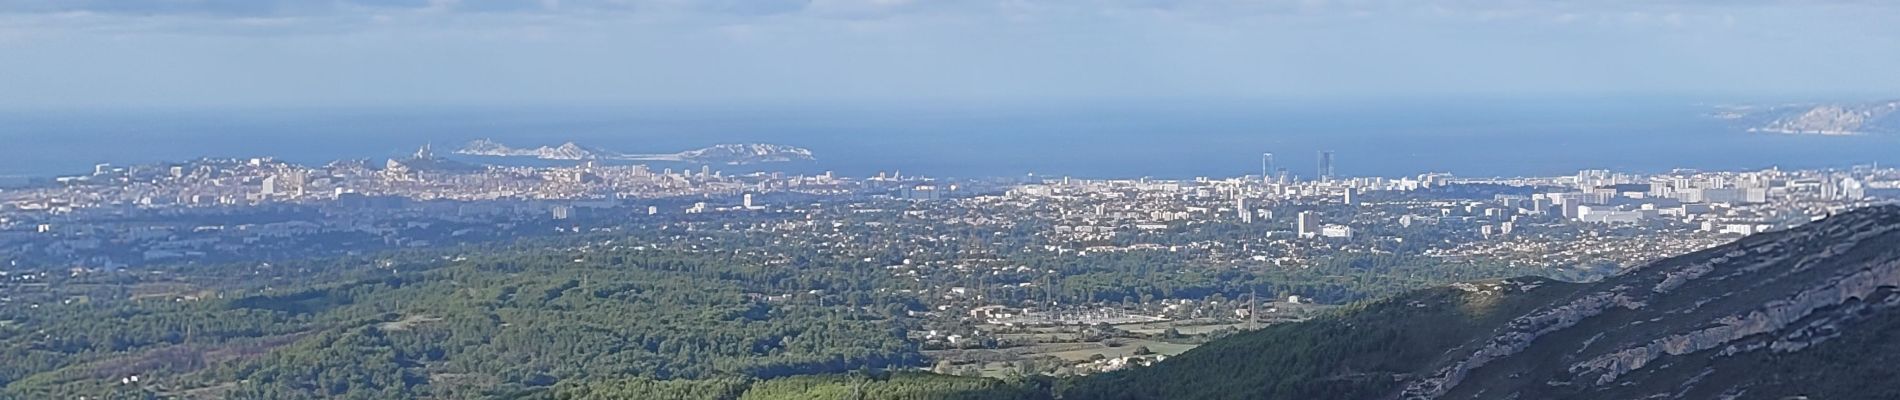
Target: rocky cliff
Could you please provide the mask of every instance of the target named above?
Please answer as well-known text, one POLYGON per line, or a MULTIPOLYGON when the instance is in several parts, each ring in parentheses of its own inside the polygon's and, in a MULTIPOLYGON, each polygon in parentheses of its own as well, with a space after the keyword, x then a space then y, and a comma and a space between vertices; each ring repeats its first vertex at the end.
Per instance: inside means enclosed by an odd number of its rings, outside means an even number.
POLYGON ((1388 399, 1583 399, 1900 398, 1900 384, 1886 378, 1900 373, 1900 295, 1900 206, 1882 206, 1856 210, 1786 231, 1751 236, 1723 246, 1659 262, 1595 283, 1566 283, 1524 278, 1428 290, 1366 305, 1354 312, 1293 327, 1262 330, 1210 344, 1151 368, 1083 380, 1069 398, 1289 398, 1306 397, 1388 399))
POLYGON ((1776 381, 1756 365, 1765 360, 1805 358, 1800 352, 1856 331, 1869 318, 1895 318, 1893 289, 1900 286, 1900 208, 1879 207, 1856 211, 1788 231, 1755 236, 1724 246, 1661 262, 1593 285, 1500 328, 1485 340, 1453 350, 1433 374, 1410 381, 1400 397, 1411 399, 1519 397, 1523 398, 1693 398, 1748 397, 1750 393, 1808 393, 1826 388, 1806 387, 1810 382, 1776 381))

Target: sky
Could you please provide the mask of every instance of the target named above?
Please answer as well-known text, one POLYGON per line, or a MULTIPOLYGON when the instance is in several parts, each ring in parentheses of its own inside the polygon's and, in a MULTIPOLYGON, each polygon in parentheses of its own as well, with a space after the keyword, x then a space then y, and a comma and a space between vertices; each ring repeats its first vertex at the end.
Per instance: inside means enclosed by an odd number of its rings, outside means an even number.
POLYGON ((0 0, 0 108, 517 105, 730 103, 735 102, 1056 102, 1100 99, 1257 98, 1429 98, 1458 96, 1655 95, 1887 97, 1900 92, 1900 3, 1886 0, 1092 0, 0 0))

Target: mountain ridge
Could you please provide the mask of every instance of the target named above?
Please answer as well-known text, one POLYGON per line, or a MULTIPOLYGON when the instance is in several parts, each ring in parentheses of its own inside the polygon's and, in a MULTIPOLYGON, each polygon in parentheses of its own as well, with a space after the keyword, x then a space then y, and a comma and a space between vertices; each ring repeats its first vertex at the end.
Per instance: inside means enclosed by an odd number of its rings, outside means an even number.
POLYGON ((1881 398, 1900 394, 1900 385, 1854 388, 1859 392, 1843 392, 1823 382, 1856 372, 1831 369, 1846 342, 1900 348, 1872 327, 1900 326, 1895 288, 1900 286, 1900 206, 1878 206, 1845 213, 1789 230, 1747 237, 1729 244, 1657 262, 1596 283, 1567 283, 1538 278, 1514 278, 1428 289, 1362 305, 1337 316, 1247 333, 1219 341, 1150 367, 1083 378, 1064 393, 1067 399, 1250 398, 1478 399, 1509 398, 1777 398, 1785 396, 1828 395, 1821 398, 1881 398))

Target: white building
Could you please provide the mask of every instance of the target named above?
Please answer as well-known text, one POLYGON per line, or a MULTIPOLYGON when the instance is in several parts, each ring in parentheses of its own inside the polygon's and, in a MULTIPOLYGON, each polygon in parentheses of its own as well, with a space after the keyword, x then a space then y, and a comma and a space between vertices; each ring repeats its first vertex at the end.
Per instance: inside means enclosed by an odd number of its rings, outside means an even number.
POLYGON ((1652 208, 1645 210, 1620 210, 1616 208, 1607 206, 1586 206, 1578 206, 1577 219, 1582 222, 1607 223, 1638 223, 1645 219, 1656 217, 1659 213, 1652 208))
POLYGON ((1328 238, 1348 239, 1352 238, 1354 233, 1351 227, 1343 225, 1330 224, 1323 226, 1320 230, 1320 236, 1328 238))
POLYGON ((1239 217, 1241 222, 1249 224, 1253 222, 1254 218, 1252 210, 1248 208, 1246 198, 1236 198, 1236 212, 1239 217))
POLYGON ((1306 238, 1317 237, 1320 233, 1319 219, 1317 213, 1310 211, 1301 211, 1297 216, 1297 232, 1299 237, 1306 238))

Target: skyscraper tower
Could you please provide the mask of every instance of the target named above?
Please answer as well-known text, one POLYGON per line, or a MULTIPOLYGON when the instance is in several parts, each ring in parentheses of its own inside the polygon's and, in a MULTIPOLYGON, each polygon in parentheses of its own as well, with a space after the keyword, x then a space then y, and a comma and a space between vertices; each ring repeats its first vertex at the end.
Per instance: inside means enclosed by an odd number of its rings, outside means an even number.
POLYGON ((1317 178, 1322 181, 1329 181, 1333 179, 1335 175, 1334 166, 1334 151, 1320 151, 1318 154, 1318 165, 1317 178))
POLYGON ((1273 153, 1262 153, 1262 176, 1263 182, 1270 184, 1275 183, 1275 178, 1272 172, 1273 157, 1273 153))

